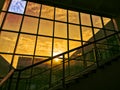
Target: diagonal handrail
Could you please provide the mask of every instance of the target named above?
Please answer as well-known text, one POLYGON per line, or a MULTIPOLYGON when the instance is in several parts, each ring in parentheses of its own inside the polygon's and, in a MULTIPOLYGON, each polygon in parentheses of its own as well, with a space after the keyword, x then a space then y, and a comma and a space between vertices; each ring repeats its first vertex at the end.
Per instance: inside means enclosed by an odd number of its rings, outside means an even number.
POLYGON ((0 82, 0 87, 12 76, 15 71, 15 69, 12 69, 0 82))
POLYGON ((120 31, 116 31, 115 33, 109 35, 94 41, 88 43, 83 45, 84 46, 80 46, 70 50, 57 55, 49 58, 45 60, 38 62, 34 64, 21 69, 16 69, 16 71, 23 71, 27 69, 31 68, 38 65, 51 60, 65 54, 69 53, 73 51, 87 46, 91 44, 93 44, 100 41, 110 37, 112 36, 120 33, 120 31))

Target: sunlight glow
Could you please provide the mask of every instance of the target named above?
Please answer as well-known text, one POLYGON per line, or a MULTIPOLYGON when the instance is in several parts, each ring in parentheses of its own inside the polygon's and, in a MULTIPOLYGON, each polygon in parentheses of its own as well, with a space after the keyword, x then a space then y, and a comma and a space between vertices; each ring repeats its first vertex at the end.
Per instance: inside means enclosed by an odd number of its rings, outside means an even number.
MULTIPOLYGON (((61 59, 59 59, 63 57, 62 56, 58 56, 60 57, 54 59, 55 63, 60 63, 61 59)), ((55 56, 59 54, 63 52, 61 51, 57 51, 59 52, 55 52, 54 51, 53 56, 55 56)))

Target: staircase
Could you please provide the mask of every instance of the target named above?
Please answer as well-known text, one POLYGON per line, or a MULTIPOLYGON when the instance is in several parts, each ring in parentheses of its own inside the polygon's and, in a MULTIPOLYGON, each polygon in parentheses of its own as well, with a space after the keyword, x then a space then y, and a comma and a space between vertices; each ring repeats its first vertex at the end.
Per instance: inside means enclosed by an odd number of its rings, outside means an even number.
POLYGON ((110 60, 111 61, 105 63, 105 64, 98 68, 93 70, 92 71, 87 73, 84 77, 84 74, 83 77, 78 77, 74 79, 69 83, 66 86, 66 88, 60 88, 56 90, 120 90, 120 83, 119 85, 120 79, 120 69, 119 71, 120 65, 120 55, 119 55, 117 56, 116 56, 110 60))
MULTIPOLYGON (((119 56, 120 48, 119 38, 117 35, 120 33, 118 32, 115 33, 110 35, 92 42, 87 43, 82 46, 75 48, 71 50, 49 58, 35 63, 32 65, 28 66, 18 69, 15 70, 13 74, 9 75, 9 77, 3 85, 2 84, 0 90, 50 90, 63 89, 63 90, 67 88, 67 90, 71 90, 75 88, 77 89, 75 90, 84 89, 82 90, 88 89, 91 87, 92 89, 97 90, 98 86, 101 87, 102 84, 104 87, 104 80, 106 81, 105 86, 108 80, 110 83, 110 78, 114 79, 118 76, 116 76, 112 78, 112 74, 117 73, 119 67, 118 66, 119 63, 113 64, 115 60, 118 60, 118 61, 115 62, 119 62, 119 61, 120 54, 119 56), (61 60, 61 62, 57 64, 54 64, 54 60, 57 58, 61 60), (81 51, 83 47, 86 50, 83 54, 81 51), (108 42, 109 41, 114 39, 115 42, 114 43, 108 42), (107 42, 105 42, 106 38, 108 40, 107 42), (102 81, 102 76, 105 79, 103 80, 102 81), (107 67, 111 68, 109 69, 107 69, 107 67), (50 66, 49 63, 52 63, 50 66), (92 80, 94 80, 94 84, 93 82, 92 80), (70 55, 69 56, 69 57, 66 56, 70 55), (109 78, 105 78, 108 77, 110 77, 109 78), (111 66, 107 66, 108 65, 109 65, 111 66), (72 52, 72 56, 71 54, 72 52)), ((106 85, 106 88, 109 88, 109 86, 107 83, 108 87, 106 85)), ((111 82, 110 86, 112 84, 111 82)), ((109 89, 104 89, 107 90, 109 89)))

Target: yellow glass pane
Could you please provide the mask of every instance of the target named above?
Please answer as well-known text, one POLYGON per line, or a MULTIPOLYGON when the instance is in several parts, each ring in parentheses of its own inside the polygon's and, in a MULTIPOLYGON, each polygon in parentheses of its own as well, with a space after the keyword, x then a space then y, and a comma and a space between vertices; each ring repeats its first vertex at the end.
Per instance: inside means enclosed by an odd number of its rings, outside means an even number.
POLYGON ((82 27, 82 35, 83 41, 87 41, 92 38, 93 38, 92 29, 93 28, 86 27, 82 27))
POLYGON ((33 55, 35 42, 36 37, 31 35, 21 34, 20 35, 17 47, 16 53, 21 54, 28 54, 33 55))
POLYGON ((21 29, 22 32, 32 33, 36 34, 37 32, 38 23, 38 19, 36 18, 29 17, 25 16, 22 27, 22 31, 21 29))
POLYGON ((56 11, 55 20, 64 21, 66 22, 67 20, 67 10, 59 8, 56 8, 56 9, 55 13, 56 11))
POLYGON ((69 15, 68 13, 69 17, 68 15, 69 21, 70 23, 74 23, 79 24, 79 13, 74 11, 68 11, 69 15))
POLYGON ((82 25, 86 25, 91 26, 90 14, 82 13, 80 13, 81 19, 81 23, 82 25))
POLYGON ((81 40, 80 33, 80 26, 73 25, 69 25, 69 37, 70 39, 74 39, 81 40))
POLYGON ((69 48, 70 50, 75 48, 81 46, 81 42, 77 41, 75 41, 69 40, 69 48))
POLYGON ((13 53, 14 49, 16 43, 17 35, 16 33, 6 32, 2 31, 0 35, 0 52, 2 52, 13 53))
POLYGON ((54 49, 53 54, 54 56, 63 52, 67 51, 67 40, 58 39, 54 39, 54 49))
POLYGON ((55 23, 55 34, 53 34, 57 37, 60 37, 67 38, 67 24, 56 22, 55 23))
POLYGON ((28 2, 25 14, 35 16, 39 16, 40 10, 40 4, 35 3, 31 2, 28 2))
POLYGON ((42 37, 38 37, 37 43, 36 52, 35 54, 37 55, 46 56, 51 56, 52 48, 52 38, 42 37))
POLYGON ((39 34, 44 35, 52 36, 53 32, 53 21, 43 20, 41 19, 40 21, 39 34))
POLYGON ((20 15, 12 14, 8 13, 4 23, 3 28, 4 29, 15 31, 19 31, 20 26, 22 18, 22 16, 20 15))
POLYGON ((98 16, 92 15, 93 26, 96 27, 102 28, 102 22, 100 16, 98 16))
POLYGON ((0 14, 0 28, 3 21, 3 17, 4 19, 5 14, 6 13, 2 12, 0 14))
POLYGON ((42 5, 41 16, 41 17, 51 19, 55 18, 54 17, 54 7, 49 6, 45 5, 42 5))

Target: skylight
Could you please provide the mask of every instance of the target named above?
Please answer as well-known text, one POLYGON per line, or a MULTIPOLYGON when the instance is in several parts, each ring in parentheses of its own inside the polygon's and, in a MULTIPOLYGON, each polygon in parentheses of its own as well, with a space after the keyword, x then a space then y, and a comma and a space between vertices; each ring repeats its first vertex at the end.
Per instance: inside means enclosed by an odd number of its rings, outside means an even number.
POLYGON ((12 12, 22 14, 24 13, 24 10, 26 5, 26 1, 20 0, 12 0, 12 1, 9 8, 9 12, 12 12))

